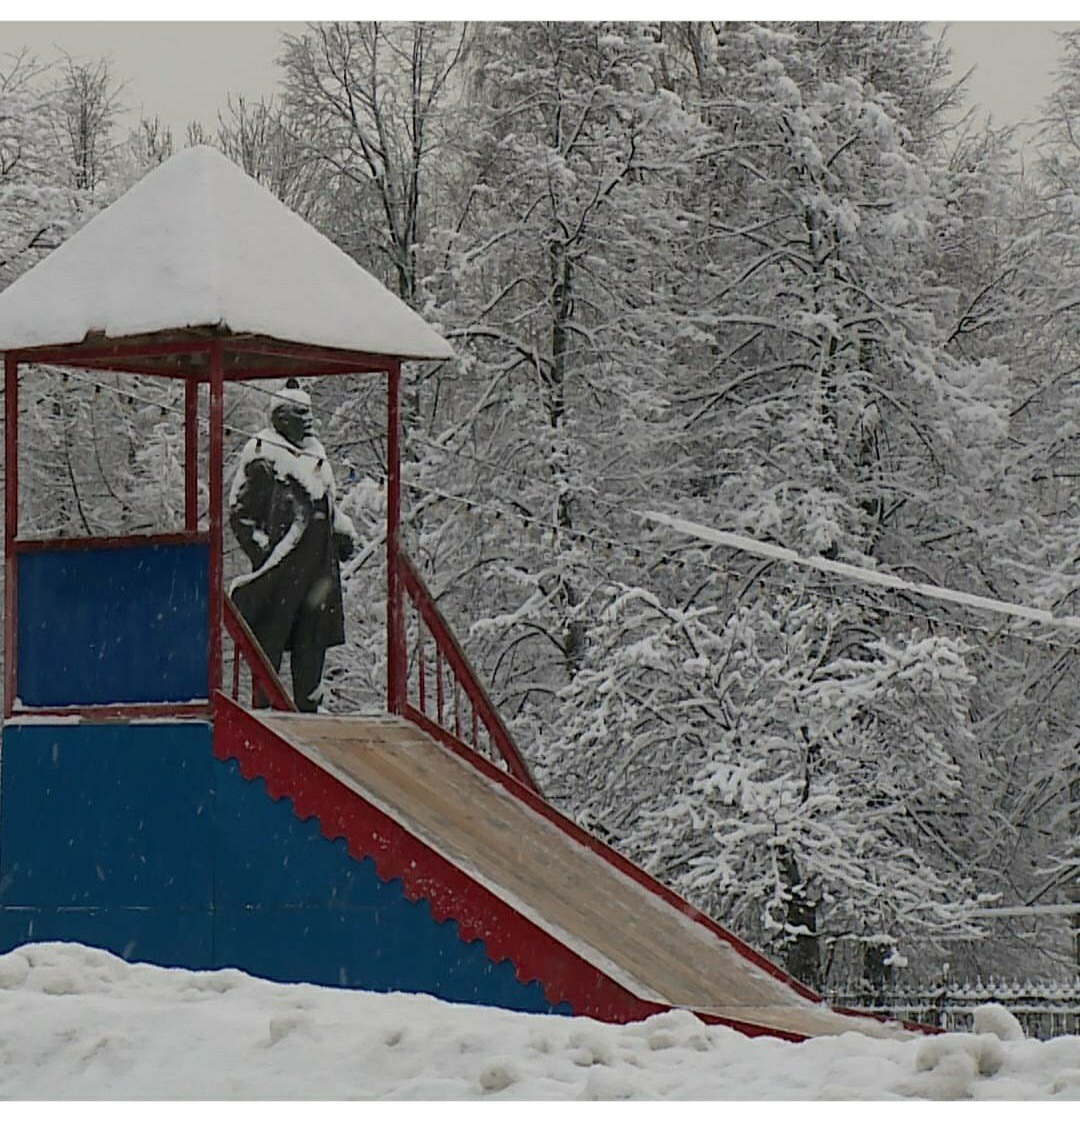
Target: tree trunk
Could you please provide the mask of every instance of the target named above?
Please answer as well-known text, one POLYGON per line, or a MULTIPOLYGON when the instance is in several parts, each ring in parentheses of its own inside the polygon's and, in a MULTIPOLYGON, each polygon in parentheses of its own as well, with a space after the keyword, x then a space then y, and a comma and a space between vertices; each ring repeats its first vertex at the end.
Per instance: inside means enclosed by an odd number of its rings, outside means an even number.
POLYGON ((808 896, 795 857, 790 848, 785 846, 779 850, 779 863, 787 894, 786 924, 789 930, 785 960, 785 966, 790 974, 811 988, 820 989, 822 985, 820 939, 817 929, 816 905, 808 896))
POLYGON ((886 1001, 886 996, 893 986, 895 973, 888 959, 893 950, 893 943, 872 941, 865 944, 863 961, 862 1002, 872 1006, 883 1006, 886 1001))

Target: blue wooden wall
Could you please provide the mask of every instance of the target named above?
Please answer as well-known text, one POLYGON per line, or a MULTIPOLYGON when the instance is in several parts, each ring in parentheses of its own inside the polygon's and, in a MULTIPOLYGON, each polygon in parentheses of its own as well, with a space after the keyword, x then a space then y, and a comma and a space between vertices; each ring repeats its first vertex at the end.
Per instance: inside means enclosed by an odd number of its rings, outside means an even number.
POLYGON ((245 782, 234 763, 221 763, 212 756, 210 726, 193 722, 70 725, 16 724, 5 727, 0 765, 0 952, 28 941, 69 940, 106 948, 129 960, 200 969, 232 966, 272 980, 357 987, 377 991, 424 991, 451 1001, 486 1004, 524 1011, 570 1011, 564 1004, 552 1009, 537 984, 519 984, 510 963, 491 964, 480 942, 461 942, 454 922, 435 923, 425 903, 408 903, 398 881, 380 882, 371 862, 349 858, 344 841, 325 841, 315 820, 298 821, 287 800, 271 801, 261 781, 245 782))
POLYGON ((17 555, 17 695, 25 706, 55 706, 124 703, 177 702, 208 697, 208 546, 204 543, 148 544, 42 551, 17 555))

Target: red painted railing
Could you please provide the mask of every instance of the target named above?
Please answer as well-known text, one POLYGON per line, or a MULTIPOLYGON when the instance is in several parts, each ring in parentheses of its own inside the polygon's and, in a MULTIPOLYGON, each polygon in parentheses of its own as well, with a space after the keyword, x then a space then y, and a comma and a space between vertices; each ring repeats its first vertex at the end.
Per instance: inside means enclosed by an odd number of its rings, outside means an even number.
POLYGON ((500 760, 510 775, 533 792, 539 791, 516 744, 421 577, 402 550, 396 556, 400 582, 411 614, 403 625, 401 644, 408 644, 402 714, 454 751, 500 760))
POLYGON ((226 693, 239 703, 242 686, 250 686, 251 707, 266 706, 281 711, 296 711, 295 707, 286 689, 267 660, 256 638, 226 592, 223 598, 223 615, 225 630, 232 642, 230 690, 223 684, 226 693))

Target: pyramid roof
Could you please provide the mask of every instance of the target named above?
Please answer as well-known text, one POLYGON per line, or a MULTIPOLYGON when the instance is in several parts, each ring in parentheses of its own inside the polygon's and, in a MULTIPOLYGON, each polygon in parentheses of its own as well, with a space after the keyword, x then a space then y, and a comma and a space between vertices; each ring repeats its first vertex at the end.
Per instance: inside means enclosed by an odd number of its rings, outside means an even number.
POLYGON ((95 334, 112 340, 195 328, 404 359, 445 359, 452 355, 449 345, 422 318, 347 255, 217 150, 199 146, 185 149, 161 164, 0 294, 0 351, 78 343, 95 334))

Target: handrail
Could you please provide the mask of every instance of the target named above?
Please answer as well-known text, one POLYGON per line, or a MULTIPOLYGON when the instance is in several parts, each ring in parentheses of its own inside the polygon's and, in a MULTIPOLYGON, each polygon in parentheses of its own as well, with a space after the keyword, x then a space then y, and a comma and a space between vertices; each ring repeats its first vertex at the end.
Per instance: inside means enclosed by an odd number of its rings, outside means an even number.
MULTIPOLYGON (((539 790, 519 749, 423 580, 404 552, 397 554, 398 573, 404 591, 434 643, 437 705, 437 714, 434 719, 425 713, 425 677, 422 641, 419 652, 419 709, 403 699, 405 714, 423 717, 426 728, 457 752, 479 753, 478 725, 482 724, 490 739, 490 745, 501 758, 510 776, 531 791, 539 795, 539 790), (453 678, 454 731, 442 724, 445 699, 444 664, 453 678), (471 741, 463 736, 458 686, 463 691, 472 710, 471 741)), ((297 711, 287 690, 268 661, 257 639, 228 594, 223 594, 223 619, 225 627, 234 644, 233 697, 239 693, 239 660, 243 659, 251 674, 253 694, 261 694, 275 711, 297 711)))
MULTIPOLYGON (((404 552, 399 549, 397 561, 404 588, 435 644, 438 703, 438 727, 445 731, 447 737, 461 744, 460 729, 456 735, 442 726, 443 685, 441 669, 444 659, 463 690, 473 708, 473 742, 476 742, 476 718, 482 722, 511 776, 535 793, 539 790, 515 742, 423 580, 404 552)), ((420 712, 425 712, 423 655, 421 647, 419 672, 420 712)), ((457 692, 453 699, 457 706, 457 692)), ((460 720, 455 725, 460 728, 460 720)))
POLYGON ((241 656, 247 665, 252 678, 253 689, 264 696, 272 709, 282 711, 293 711, 297 710, 286 689, 270 664, 258 641, 227 592, 223 592, 224 625, 235 646, 234 663, 234 695, 237 691, 239 667, 237 662, 241 656))

